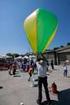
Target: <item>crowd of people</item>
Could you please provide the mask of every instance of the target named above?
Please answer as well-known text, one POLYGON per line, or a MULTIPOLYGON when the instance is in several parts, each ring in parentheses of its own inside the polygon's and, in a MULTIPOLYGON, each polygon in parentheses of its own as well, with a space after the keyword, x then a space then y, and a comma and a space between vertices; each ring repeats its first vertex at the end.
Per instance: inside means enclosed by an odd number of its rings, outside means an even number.
MULTIPOLYGON (((25 58, 23 62, 21 61, 14 61, 10 63, 9 69, 9 73, 10 75, 14 75, 15 76, 16 75, 16 71, 17 69, 21 70, 25 72, 28 72, 29 76, 28 80, 29 82, 32 78, 33 80, 32 76, 34 72, 34 70, 37 70, 38 72, 38 96, 37 103, 40 105, 42 101, 42 84, 43 84, 45 91, 46 96, 48 103, 48 105, 50 104, 50 98, 48 89, 48 85, 46 71, 48 71, 49 63, 50 62, 46 61, 42 58, 37 58, 36 62, 32 61, 34 60, 29 60, 29 61, 26 59, 25 58)), ((51 65, 52 69, 54 69, 53 66, 52 62, 51 65)))
MULTIPOLYGON (((25 59, 23 61, 21 60, 15 60, 11 62, 10 63, 8 70, 9 70, 9 74, 11 75, 15 75, 16 73, 17 68, 18 69, 24 72, 29 72, 31 68, 32 68, 32 72, 34 69, 34 67, 35 65, 33 60, 29 60, 25 59)), ((29 74, 30 74, 31 73, 29 73, 29 74)))
MULTIPOLYGON (((28 79, 30 82, 30 79, 33 73, 35 68, 36 68, 36 61, 31 60, 33 59, 29 60, 25 59, 23 61, 21 60, 15 60, 11 62, 10 63, 8 70, 9 68, 9 74, 11 75, 15 75, 16 73, 17 68, 18 69, 24 72, 28 72, 29 76, 29 79, 28 79)), ((51 67, 54 71, 54 63, 52 59, 50 64, 47 59, 46 62, 47 68, 46 68, 48 72, 49 65, 50 66, 51 64, 51 67)))
MULTIPOLYGON (((30 60, 24 59, 23 63, 22 61, 13 61, 13 63, 10 63, 9 69, 9 73, 10 75, 14 75, 15 76, 16 75, 16 71, 17 69, 21 70, 25 72, 28 72, 29 76, 28 81, 33 81, 33 85, 34 85, 34 81, 32 77, 32 76, 34 72, 34 70, 37 70, 38 76, 38 95, 37 104, 41 105, 42 101, 42 84, 44 86, 45 92, 47 103, 49 105, 50 105, 51 102, 49 94, 48 85, 46 72, 48 71, 49 66, 51 66, 51 69, 54 70, 54 63, 52 59, 50 64, 48 61, 49 60, 44 59, 46 58, 41 57, 37 58, 38 59, 34 62, 33 60, 30 60)), ((68 64, 65 62, 63 66, 64 71, 63 75, 65 76, 63 77, 67 77, 68 72, 67 69, 68 69, 67 66, 68 64)))

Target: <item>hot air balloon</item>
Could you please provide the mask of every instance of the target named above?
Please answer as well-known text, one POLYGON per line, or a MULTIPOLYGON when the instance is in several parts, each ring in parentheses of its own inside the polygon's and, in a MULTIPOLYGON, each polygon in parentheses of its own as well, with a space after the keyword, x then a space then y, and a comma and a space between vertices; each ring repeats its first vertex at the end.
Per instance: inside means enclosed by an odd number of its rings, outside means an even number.
POLYGON ((40 9, 38 9, 36 10, 27 17, 24 22, 24 29, 26 33, 27 38, 29 42, 29 43, 31 46, 33 50, 33 52, 39 54, 37 53, 42 53, 48 48, 52 41, 54 37, 57 30, 58 22, 57 21, 57 17, 52 13, 46 10, 40 9))

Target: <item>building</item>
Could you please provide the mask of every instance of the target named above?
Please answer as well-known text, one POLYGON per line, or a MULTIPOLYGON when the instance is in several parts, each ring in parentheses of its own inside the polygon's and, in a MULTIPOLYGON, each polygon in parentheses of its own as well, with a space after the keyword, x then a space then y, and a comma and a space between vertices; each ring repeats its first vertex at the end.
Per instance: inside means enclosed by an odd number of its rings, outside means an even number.
POLYGON ((59 64, 63 64, 65 60, 69 60, 70 62, 70 45, 66 46, 58 48, 52 50, 48 50, 47 53, 47 58, 49 61, 53 60, 55 65, 59 64))

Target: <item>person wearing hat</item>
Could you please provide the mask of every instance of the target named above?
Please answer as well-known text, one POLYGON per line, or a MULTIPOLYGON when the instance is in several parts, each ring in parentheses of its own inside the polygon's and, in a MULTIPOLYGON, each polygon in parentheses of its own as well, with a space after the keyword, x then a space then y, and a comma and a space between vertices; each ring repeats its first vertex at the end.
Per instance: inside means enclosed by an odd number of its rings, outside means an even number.
POLYGON ((38 95, 37 104, 41 105, 42 99, 42 84, 43 84, 45 91, 46 98, 48 103, 48 105, 50 105, 50 98, 48 88, 47 77, 46 73, 47 69, 46 65, 47 67, 46 61, 42 58, 38 58, 36 64, 38 72, 38 95))

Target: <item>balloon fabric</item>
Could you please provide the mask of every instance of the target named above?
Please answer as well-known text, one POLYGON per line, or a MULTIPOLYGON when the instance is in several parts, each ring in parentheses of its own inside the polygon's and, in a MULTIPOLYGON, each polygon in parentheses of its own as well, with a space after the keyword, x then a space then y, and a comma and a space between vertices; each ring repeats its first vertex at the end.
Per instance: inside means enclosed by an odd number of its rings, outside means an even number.
POLYGON ((31 45, 32 48, 34 53, 43 53, 46 49, 47 51, 47 49, 51 43, 56 33, 58 25, 57 17, 52 13, 46 10, 42 9, 38 9, 36 10, 27 17, 24 22, 24 27, 26 34, 28 40, 30 45, 31 45))

